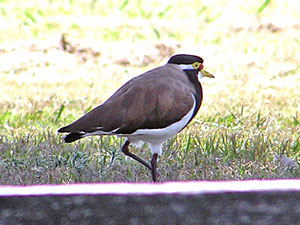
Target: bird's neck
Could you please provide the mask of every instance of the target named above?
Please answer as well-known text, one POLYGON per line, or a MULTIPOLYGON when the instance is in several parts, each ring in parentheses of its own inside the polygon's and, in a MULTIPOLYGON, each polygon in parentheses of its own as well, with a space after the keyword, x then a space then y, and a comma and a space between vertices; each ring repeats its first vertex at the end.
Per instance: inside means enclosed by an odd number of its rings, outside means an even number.
POLYGON ((203 93, 201 84, 198 79, 198 75, 199 71, 197 70, 184 70, 184 71, 188 77, 190 81, 193 85, 195 89, 196 93, 194 93, 194 96, 196 100, 196 104, 194 112, 191 119, 195 116, 199 109, 201 105, 203 97, 203 93))

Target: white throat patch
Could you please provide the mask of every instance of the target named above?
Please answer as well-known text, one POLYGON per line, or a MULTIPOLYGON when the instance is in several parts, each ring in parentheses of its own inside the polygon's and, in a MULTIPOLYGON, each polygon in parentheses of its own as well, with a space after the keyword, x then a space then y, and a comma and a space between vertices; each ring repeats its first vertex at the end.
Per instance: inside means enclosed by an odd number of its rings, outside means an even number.
POLYGON ((201 71, 199 71, 198 75, 198 79, 200 79, 204 77, 205 77, 201 71))

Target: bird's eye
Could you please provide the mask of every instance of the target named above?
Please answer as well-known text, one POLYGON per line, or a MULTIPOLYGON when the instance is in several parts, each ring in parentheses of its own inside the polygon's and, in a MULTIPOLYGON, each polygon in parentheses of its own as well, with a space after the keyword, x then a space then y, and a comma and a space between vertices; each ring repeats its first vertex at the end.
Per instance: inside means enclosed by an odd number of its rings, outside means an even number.
POLYGON ((196 62, 195 61, 192 65, 194 69, 199 69, 201 64, 202 63, 196 62))

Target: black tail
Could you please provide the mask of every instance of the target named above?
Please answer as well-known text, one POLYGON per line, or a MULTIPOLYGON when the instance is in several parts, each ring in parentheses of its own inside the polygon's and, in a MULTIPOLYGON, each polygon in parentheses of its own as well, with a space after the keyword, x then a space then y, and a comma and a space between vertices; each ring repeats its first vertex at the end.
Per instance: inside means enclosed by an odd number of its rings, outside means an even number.
POLYGON ((64 137, 64 141, 67 143, 70 143, 75 141, 84 137, 83 134, 77 133, 70 133, 64 137))
POLYGON ((72 130, 68 128, 71 126, 66 126, 61 128, 57 131, 60 133, 70 133, 65 136, 64 135, 64 140, 66 143, 70 143, 75 141, 84 137, 83 135, 85 134, 69 131, 72 130))

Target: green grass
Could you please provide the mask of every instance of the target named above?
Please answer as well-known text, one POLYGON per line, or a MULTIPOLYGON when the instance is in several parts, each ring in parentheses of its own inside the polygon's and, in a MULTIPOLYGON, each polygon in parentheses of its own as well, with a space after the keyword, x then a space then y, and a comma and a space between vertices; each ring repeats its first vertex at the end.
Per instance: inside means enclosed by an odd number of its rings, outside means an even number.
MULTIPOLYGON (((164 153, 159 159, 159 169, 162 181, 177 180, 229 180, 291 178, 299 178, 300 144, 300 76, 299 4, 295 1, 249 1, 233 4, 229 1, 219 0, 211 4, 192 0, 183 2, 140 1, 107 1, 103 3, 96 1, 53 1, 28 1, 21 6, 17 1, 0 1, 0 15, 4 18, 0 37, 0 91, 0 184, 22 184, 93 182, 151 182, 150 172, 140 164, 125 157, 120 150, 124 140, 113 137, 98 137, 86 138, 72 144, 65 144, 57 133, 57 129, 73 121, 108 98, 115 90, 132 77, 166 62, 169 56, 176 53, 192 53, 204 57, 206 69, 214 74, 217 79, 203 80, 204 98, 202 106, 197 116, 187 129, 165 143, 164 153), (64 33, 69 47, 64 52, 59 43, 64 33)), ((150 160, 151 154, 146 144, 140 149, 131 146, 131 150, 146 160, 150 160)))

